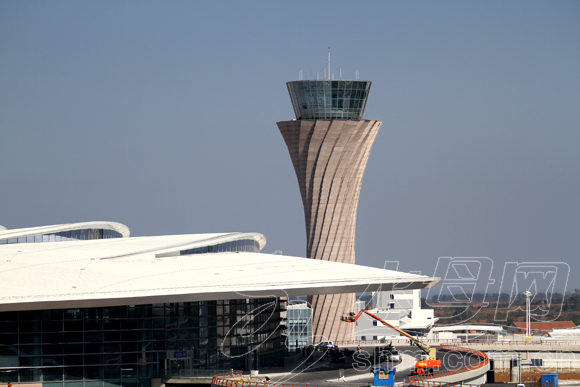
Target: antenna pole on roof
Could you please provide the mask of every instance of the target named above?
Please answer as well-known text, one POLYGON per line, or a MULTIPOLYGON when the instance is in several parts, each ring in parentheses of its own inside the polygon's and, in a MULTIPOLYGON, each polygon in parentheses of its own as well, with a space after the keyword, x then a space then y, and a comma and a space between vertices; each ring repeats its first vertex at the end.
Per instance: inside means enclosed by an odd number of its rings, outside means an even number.
POLYGON ((331 73, 331 58, 330 47, 328 47, 329 52, 328 53, 328 72, 329 78, 327 79, 330 79, 331 73))

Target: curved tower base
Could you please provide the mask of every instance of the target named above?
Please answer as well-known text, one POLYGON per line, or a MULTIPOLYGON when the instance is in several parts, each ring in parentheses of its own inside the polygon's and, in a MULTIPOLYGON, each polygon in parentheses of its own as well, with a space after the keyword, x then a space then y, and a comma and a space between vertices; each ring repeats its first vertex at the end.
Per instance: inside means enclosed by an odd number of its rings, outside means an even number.
MULTIPOLYGON (((278 122, 277 124, 288 148, 297 176, 304 207, 307 236, 307 257, 316 259, 355 264, 355 240, 356 214, 363 176, 372 145, 382 122, 370 120, 294 120, 278 122)), ((338 341, 353 340, 355 332, 354 325, 340 321, 342 315, 354 308, 355 294, 337 294, 308 297, 313 309, 313 334, 315 342, 327 340, 338 341)))

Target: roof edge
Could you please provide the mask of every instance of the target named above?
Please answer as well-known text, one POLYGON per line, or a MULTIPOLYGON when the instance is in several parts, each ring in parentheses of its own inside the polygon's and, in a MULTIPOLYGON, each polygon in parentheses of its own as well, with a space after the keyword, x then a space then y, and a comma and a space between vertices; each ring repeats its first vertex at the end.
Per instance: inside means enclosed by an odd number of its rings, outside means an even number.
POLYGON ((41 234, 45 234, 89 228, 97 228, 111 230, 118 232, 122 235, 123 238, 128 238, 130 235, 130 229, 125 225, 120 223, 107 221, 90 221, 88 222, 84 222, 64 224, 44 226, 15 229, 0 229, 0 239, 14 238, 23 237, 41 234))

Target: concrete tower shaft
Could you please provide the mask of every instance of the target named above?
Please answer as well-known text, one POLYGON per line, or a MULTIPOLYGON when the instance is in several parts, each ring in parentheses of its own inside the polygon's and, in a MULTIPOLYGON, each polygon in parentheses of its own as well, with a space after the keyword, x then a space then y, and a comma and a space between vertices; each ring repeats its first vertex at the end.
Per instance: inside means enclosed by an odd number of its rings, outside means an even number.
MULTIPOLYGON (((356 215, 362 180, 372 145, 382 122, 358 119, 310 120, 298 120, 278 122, 278 127, 287 145, 298 180, 304 208, 307 239, 307 257, 316 259, 355 264, 355 243, 356 215)), ((354 306, 355 299, 354 294, 338 294, 336 295, 314 296, 309 299, 313 308, 313 332, 315 341, 327 340, 340 341, 354 338, 354 326, 340 321, 341 314, 347 312, 354 306)))

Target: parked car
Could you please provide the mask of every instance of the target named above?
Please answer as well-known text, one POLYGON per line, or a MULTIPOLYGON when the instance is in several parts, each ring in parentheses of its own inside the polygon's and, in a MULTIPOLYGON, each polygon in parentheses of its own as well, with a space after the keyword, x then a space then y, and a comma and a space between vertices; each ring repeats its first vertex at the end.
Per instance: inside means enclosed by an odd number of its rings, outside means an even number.
POLYGON ((315 346, 315 350, 320 351, 326 351, 331 349, 338 348, 332 341, 324 341, 320 343, 319 343, 315 346))
POLYGON ((394 362, 400 362, 401 360, 401 358, 398 350, 394 349, 390 351, 389 361, 394 362))
POLYGON ((388 345, 379 347, 376 347, 375 351, 377 356, 380 356, 380 361, 384 361, 397 362, 401 361, 401 358, 398 350, 393 346, 389 343, 388 345))

